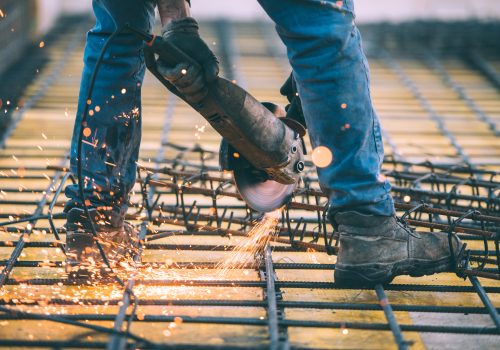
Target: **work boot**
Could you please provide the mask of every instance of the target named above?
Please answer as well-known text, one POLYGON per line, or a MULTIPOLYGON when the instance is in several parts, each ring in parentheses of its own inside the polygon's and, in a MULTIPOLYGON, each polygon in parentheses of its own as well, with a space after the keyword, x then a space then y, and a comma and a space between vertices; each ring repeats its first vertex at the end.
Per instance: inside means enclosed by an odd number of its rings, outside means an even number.
POLYGON ((464 246, 454 233, 451 237, 451 250, 447 232, 432 232, 418 233, 408 227, 395 216, 383 216, 365 215, 351 211, 336 214, 334 220, 338 226, 340 242, 334 274, 335 282, 341 285, 356 286, 372 286, 379 283, 385 284, 391 282, 397 275, 409 275, 415 277, 437 273, 453 271, 464 246))
POLYGON ((130 224, 126 222, 122 222, 117 225, 112 225, 104 214, 100 214, 94 209, 90 209, 89 213, 93 219, 94 224, 97 234, 97 238, 94 238, 91 229, 90 223, 83 209, 77 208, 73 208, 67 213, 66 234, 66 270, 69 278, 95 278, 104 276, 109 270, 104 261, 95 241, 99 242, 111 267, 115 267, 121 262, 125 261, 134 257, 138 251, 139 241, 137 233, 134 227, 130 224))

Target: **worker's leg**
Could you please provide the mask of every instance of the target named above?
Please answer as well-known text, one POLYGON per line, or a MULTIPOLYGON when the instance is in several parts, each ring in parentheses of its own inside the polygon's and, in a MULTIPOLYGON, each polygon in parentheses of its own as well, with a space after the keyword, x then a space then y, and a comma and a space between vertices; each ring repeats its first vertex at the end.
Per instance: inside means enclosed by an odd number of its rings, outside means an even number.
POLYGON ((328 167, 318 169, 320 184, 329 197, 333 209, 329 217, 336 223, 340 240, 334 276, 336 283, 353 284, 372 284, 389 282, 397 275, 406 274, 417 276, 452 270, 464 247, 456 235, 449 239, 447 232, 433 232, 420 235, 398 221, 395 216, 389 183, 380 175, 380 167, 383 160, 383 148, 379 122, 372 106, 369 88, 369 74, 366 59, 362 51, 360 35, 353 22, 354 18, 352 0, 337 1, 303 0, 258 0, 277 24, 277 30, 287 48, 313 147, 326 146, 333 154, 333 161, 328 167))
MULTIPOLYGON (((93 0, 93 7, 97 23, 88 33, 84 56, 84 66, 81 83, 78 107, 71 148, 71 172, 77 176, 77 142, 81 127, 81 119, 85 104, 89 103, 88 123, 83 126, 82 171, 85 181, 85 195, 88 205, 95 208, 101 208, 109 213, 111 208, 113 226, 119 226, 127 208, 128 196, 135 182, 136 170, 141 134, 141 86, 145 69, 142 51, 142 41, 133 34, 124 32, 115 37, 109 47, 99 68, 90 100, 86 100, 90 79, 96 64, 97 59, 105 42, 116 29, 127 22, 145 31, 150 31, 154 20, 154 12, 155 0, 93 0)), ((70 198, 65 211, 82 206, 77 185, 67 186, 65 193, 70 198)))
POLYGON ((369 87, 369 73, 366 59, 362 51, 360 34, 355 26, 352 1, 288 0, 258 0, 275 23, 279 34, 286 47, 301 100, 308 129, 313 147, 325 146, 333 153, 333 162, 325 168, 317 168, 322 189, 329 195, 332 212, 354 210, 360 213, 390 216, 394 212, 389 183, 380 174, 380 167, 383 160, 383 148, 379 120, 372 106, 369 87))

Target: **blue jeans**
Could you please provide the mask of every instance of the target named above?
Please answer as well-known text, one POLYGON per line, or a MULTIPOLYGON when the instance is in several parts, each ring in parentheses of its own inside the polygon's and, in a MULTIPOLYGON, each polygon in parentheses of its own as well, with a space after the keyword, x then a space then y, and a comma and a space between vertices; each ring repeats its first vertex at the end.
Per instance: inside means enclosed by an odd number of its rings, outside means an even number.
MULTIPOLYGON (((277 31, 286 47, 301 100, 308 129, 313 147, 326 146, 333 154, 332 164, 318 170, 321 188, 329 196, 330 214, 340 211, 355 210, 364 214, 393 215, 394 209, 389 183, 380 174, 380 167, 383 160, 383 146, 379 121, 372 105, 369 87, 369 69, 362 50, 360 34, 354 23, 354 12, 352 0, 336 1, 304 0, 257 0, 276 24, 277 31)), ((101 106, 100 111, 89 118, 89 127, 95 140, 94 144, 83 144, 83 172, 88 179, 85 190, 92 205, 111 207, 119 215, 125 214, 129 191, 134 185, 140 138, 140 86, 145 72, 140 40, 129 34, 121 34, 112 44, 98 75, 90 109, 101 106)), ((94 0, 94 10, 97 20, 96 26, 89 32, 84 56, 85 66, 83 74, 75 132, 79 132, 79 118, 84 105, 86 91, 91 72, 104 41, 115 30, 116 26, 128 22, 149 32, 153 18, 154 0, 94 0)), ((71 199, 68 206, 79 205, 77 187, 73 185, 66 188, 66 195, 71 199)), ((71 155, 71 169, 76 174, 76 142, 78 134, 74 134, 71 155)))
MULTIPOLYGON (((82 151, 82 174, 85 180, 85 196, 88 206, 99 208, 112 214, 112 222, 119 222, 126 212, 129 194, 135 183, 138 157, 141 138, 141 87, 145 71, 144 57, 142 52, 143 42, 136 35, 124 32, 113 39, 99 69, 90 101, 85 101, 91 76, 102 47, 111 34, 119 27, 128 23, 144 31, 151 32, 154 21, 155 0, 93 0, 92 4, 97 23, 87 34, 87 39, 84 55, 84 63, 76 118, 71 146, 70 161, 71 172, 76 175, 77 171, 77 144, 81 126, 81 117, 86 103, 90 103, 89 107, 90 113, 83 131, 85 136, 82 151)), ((77 185, 68 185, 65 190, 66 196, 70 199, 66 205, 66 211, 74 207, 82 207, 77 185)))

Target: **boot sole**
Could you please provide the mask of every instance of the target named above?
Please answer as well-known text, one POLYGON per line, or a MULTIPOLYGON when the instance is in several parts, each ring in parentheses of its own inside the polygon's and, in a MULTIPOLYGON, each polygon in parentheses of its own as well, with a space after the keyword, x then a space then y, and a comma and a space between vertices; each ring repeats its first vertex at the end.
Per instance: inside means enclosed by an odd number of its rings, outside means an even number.
MULTIPOLYGON (((104 279, 109 277, 112 275, 110 269, 106 267, 99 253, 98 264, 103 266, 98 267, 94 264, 90 264, 86 259, 78 260, 71 258, 66 258, 66 271, 68 280, 80 280, 85 279, 89 280, 104 279)), ((142 258, 138 255, 139 247, 139 242, 137 238, 137 242, 132 240, 130 249, 124 249, 123 253, 115 253, 117 262, 112 264, 114 269, 117 267, 119 261, 129 258, 137 262, 141 262, 142 258)), ((89 248, 92 249, 98 249, 95 245, 94 240, 88 233, 76 231, 72 233, 73 241, 80 241, 78 247, 74 249, 80 252, 76 254, 81 254, 82 251, 89 248)), ((126 221, 124 225, 125 230, 129 233, 135 230, 134 226, 126 221)), ((111 257, 107 256, 108 260, 111 257)))
POLYGON ((430 275, 441 272, 451 272, 451 267, 450 258, 444 258, 437 261, 420 260, 416 259, 410 259, 388 264, 365 264, 353 266, 344 265, 340 264, 336 265, 334 273, 334 280, 336 285, 351 287, 371 287, 377 284, 389 284, 396 276, 403 275, 409 275, 413 277, 420 277, 426 275, 430 275))

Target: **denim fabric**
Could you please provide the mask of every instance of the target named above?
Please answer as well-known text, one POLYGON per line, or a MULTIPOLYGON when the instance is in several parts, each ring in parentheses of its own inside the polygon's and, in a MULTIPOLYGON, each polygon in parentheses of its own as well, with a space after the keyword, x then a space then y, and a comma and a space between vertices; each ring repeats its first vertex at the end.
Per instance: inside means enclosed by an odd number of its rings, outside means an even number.
MULTIPOLYGON (((379 120, 372 106, 369 88, 369 70, 361 46, 361 38, 355 25, 352 1, 286 0, 259 0, 260 4, 275 22, 278 33, 285 44, 296 81, 313 147, 325 146, 333 152, 333 161, 328 167, 318 169, 321 187, 330 197, 331 212, 355 210, 365 214, 390 215, 394 212, 389 183, 379 175, 383 152, 379 120)), ((141 129, 140 95, 144 66, 140 40, 133 35, 123 33, 113 41, 99 71, 90 105, 93 115, 89 116, 88 127, 91 133, 85 140, 83 147, 83 173, 86 178, 85 192, 93 207, 111 207, 119 215, 124 215, 129 192, 134 184, 141 129)), ((80 96, 71 152, 71 171, 76 174, 76 144, 87 88, 95 63, 103 44, 116 27, 128 23, 150 32, 154 15, 154 0, 93 0, 93 6, 97 21, 95 26, 88 34, 84 57, 85 65, 82 78, 80 96)), ((66 194, 70 199, 67 208, 80 204, 76 185, 66 187, 66 194)))
MULTIPOLYGON (((134 185, 136 176, 136 162, 138 157, 141 135, 141 87, 145 70, 144 58, 142 52, 142 41, 133 34, 123 33, 114 38, 106 53, 99 69, 90 101, 88 123, 84 128, 84 141, 82 149, 82 173, 85 178, 85 188, 86 198, 92 207, 105 207, 108 212, 111 208, 116 217, 123 216, 126 212, 129 193, 134 185)), ((76 175, 77 143, 81 125, 81 120, 90 79, 100 52, 105 42, 117 28, 127 23, 150 33, 154 20, 155 0, 93 0, 93 8, 97 24, 88 32, 84 56, 84 64, 77 112, 71 148, 71 172, 76 175)), ((65 187, 65 194, 70 200, 66 206, 66 210, 81 205, 76 184, 65 187)))
POLYGON ((329 166, 317 169, 321 188, 329 196, 330 206, 330 218, 335 212, 353 210, 361 213, 388 216, 393 214, 394 208, 390 190, 390 185, 380 173, 380 167, 383 160, 383 146, 379 121, 372 105, 369 86, 369 70, 365 56, 362 50, 360 34, 354 23, 354 8, 352 0, 336 1, 304 0, 259 0, 260 4, 276 24, 277 31, 286 48, 301 101, 308 130, 313 147, 326 146, 333 154, 333 161, 329 166))

